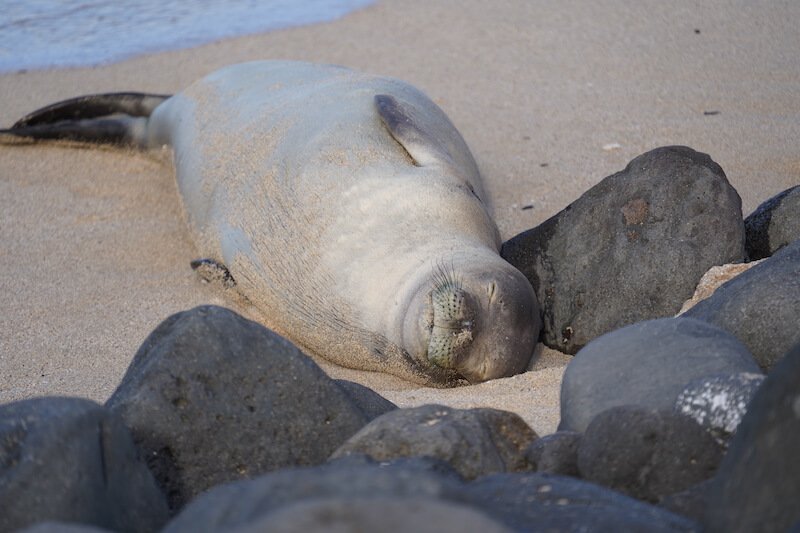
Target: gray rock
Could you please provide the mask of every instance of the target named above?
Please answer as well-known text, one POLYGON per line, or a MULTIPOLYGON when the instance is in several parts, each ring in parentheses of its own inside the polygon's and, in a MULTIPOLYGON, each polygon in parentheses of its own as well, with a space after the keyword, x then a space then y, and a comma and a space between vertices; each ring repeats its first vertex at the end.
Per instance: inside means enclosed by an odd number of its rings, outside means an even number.
POLYGON ((698 522, 702 522, 708 503, 711 487, 713 483, 713 478, 701 482, 686 489, 680 492, 668 495, 662 498, 658 503, 659 506, 672 512, 691 519, 698 522))
POLYGON ((119 387, 108 401, 107 406, 124 419, 159 482, 168 492, 171 508, 178 508, 197 494, 217 484, 248 477, 286 466, 319 464, 368 421, 346 392, 291 343, 265 328, 223 308, 204 306, 168 317, 145 341, 134 358, 119 387))
POLYGON ((649 408, 671 410, 678 395, 691 380, 715 374, 747 372, 758 373, 759 369, 746 347, 733 336, 721 329, 701 321, 683 317, 645 321, 620 329, 597 338, 581 350, 566 367, 561 389, 561 418, 559 429, 583 432, 595 415, 612 407, 623 405, 636 405, 649 408))
POLYGON ((719 326, 739 338, 750 350, 761 367, 768 371, 784 353, 800 341, 800 239, 786 246, 769 258, 719 287, 712 296, 696 305, 682 316, 697 318, 719 326))
POLYGON ((728 181, 723 171, 709 156, 680 145, 655 149, 632 160, 624 170, 604 179, 563 210, 537 227, 515 236, 503 245, 501 255, 529 278, 543 309, 543 342, 554 349, 573 354, 595 337, 626 325, 648 319, 674 315, 691 295, 701 277, 711 266, 744 261, 744 231, 740 198, 728 181))
POLYGON ((569 431, 558 431, 558 432, 539 438, 532 443, 526 452, 526 458, 535 470, 539 472, 572 476, 578 476, 577 457, 578 448, 581 438, 581 433, 569 431))
POLYGON ((793 241, 800 239, 800 184, 783 191, 763 203, 745 219, 746 248, 750 260, 755 260, 771 256, 778 250, 793 241))
POLYGON ((764 374, 738 373, 740 374, 708 376, 691 381, 678 396, 674 408, 675 412, 690 417, 703 427, 721 444, 726 446, 745 413, 752 397, 765 378, 764 374))
MULTIPOLYGON (((471 516, 460 512, 467 506, 516 531, 694 531, 696 523, 596 485, 558 476, 519 474, 504 474, 488 476, 468 484, 450 472, 440 472, 437 463, 418 459, 377 464, 361 457, 349 457, 316 467, 289 469, 273 472, 256 479, 219 486, 196 498, 164 529, 164 533, 193 533, 197 531, 252 531, 264 521, 272 527, 271 518, 284 511, 295 514, 291 509, 300 504, 337 499, 333 512, 350 502, 357 508, 367 498, 377 502, 396 501, 402 506, 411 499, 423 500, 444 511, 447 504, 456 504, 460 516, 471 516)), ((474 519, 481 527, 471 527, 459 520, 453 522, 466 531, 480 531, 484 523, 483 517, 474 519)), ((450 514, 444 512, 432 524, 436 527, 449 527, 450 514)), ((384 530, 392 527, 395 521, 385 520, 381 527, 364 530, 384 530)))
POLYGON ((632 160, 624 170, 604 179, 563 210, 537 227, 516 236, 503 245, 501 255, 528 277, 543 308, 543 342, 552 348, 573 354, 595 337, 626 325, 648 319, 674 315, 691 295, 701 276, 712 266, 744 261, 744 229, 740 199, 720 167, 706 155, 683 146, 668 146, 650 151, 632 160))
POLYGON ((340 447, 331 457, 335 458, 353 454, 364 454, 376 460, 388 460, 401 457, 432 457, 446 461, 467 480, 490 473, 518 471, 531 469, 524 456, 525 450, 537 436, 533 430, 515 413, 486 408, 462 410, 440 405, 425 405, 417 408, 400 409, 387 413, 369 423, 340 447))
POLYGON ((610 409, 596 416, 589 425, 582 437, 578 452, 578 468, 582 478, 646 501, 656 502, 665 496, 679 492, 712 477, 722 457, 722 448, 709 433, 690 418, 668 411, 658 411, 635 406, 623 406, 610 409))
POLYGON ((193 533, 197 531, 228 531, 256 522, 262 517, 279 509, 304 501, 337 497, 351 499, 375 497, 442 499, 458 492, 463 481, 451 471, 443 473, 434 462, 417 460, 379 465, 365 458, 346 458, 315 467, 287 469, 279 470, 252 480, 242 481, 219 486, 199 496, 192 502, 164 529, 164 533, 193 533))
POLYGON ((397 409, 396 405, 368 387, 352 381, 337 379, 335 381, 348 395, 353 402, 359 407, 370 421, 387 412, 397 409))
POLYGON ((12 531, 43 521, 79 522, 91 526, 121 531, 152 531, 162 526, 169 518, 166 500, 146 466, 139 458, 130 433, 120 419, 98 404, 85 399, 49 397, 15 402, 0 406, 0 531, 12 531))
POLYGON ((111 530, 98 528, 92 526, 81 524, 47 521, 49 522, 40 522, 33 526, 18 531, 17 533, 112 533, 111 530))
POLYGON ((797 454, 800 449, 800 345, 797 345, 777 364, 753 397, 713 481, 706 515, 704 521, 709 531, 743 532, 756 531, 785 531, 800 520, 800 461, 797 454))
POLYGON ((328 533, 371 532, 404 533, 408 532, 431 533, 461 533, 467 531, 494 533, 511 533, 512 531, 476 509, 446 501, 430 500, 419 497, 408 497, 404 498, 367 496, 358 498, 331 497, 323 499, 305 500, 276 510, 245 526, 228 531, 232 533, 259 533, 268 532, 291 533, 328 533))
POLYGON ((700 526, 696 522, 598 485, 574 478, 541 473, 492 474, 466 485, 459 501, 478 508, 517 531, 590 533, 595 532, 639 532, 646 533, 700 531, 700 526))

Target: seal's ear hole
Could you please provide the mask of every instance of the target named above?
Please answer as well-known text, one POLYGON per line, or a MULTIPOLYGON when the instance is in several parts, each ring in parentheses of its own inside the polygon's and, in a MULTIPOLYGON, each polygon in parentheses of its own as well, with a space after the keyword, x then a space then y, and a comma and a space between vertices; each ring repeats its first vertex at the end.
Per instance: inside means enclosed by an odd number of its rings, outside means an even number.
POLYGON ((431 166, 436 165, 453 166, 453 160, 446 146, 431 132, 425 130, 420 111, 410 104, 401 102, 391 95, 380 94, 373 97, 379 115, 384 125, 393 137, 408 154, 416 166, 431 166))

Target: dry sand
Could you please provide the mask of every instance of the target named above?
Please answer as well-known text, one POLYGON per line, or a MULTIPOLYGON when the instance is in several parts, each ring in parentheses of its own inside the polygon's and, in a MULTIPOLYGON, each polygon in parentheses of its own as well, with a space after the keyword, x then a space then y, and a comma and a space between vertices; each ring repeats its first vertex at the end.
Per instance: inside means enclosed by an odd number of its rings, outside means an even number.
MULTIPOLYGON (((504 239, 549 218, 605 176, 623 168, 632 157, 657 146, 683 143, 713 156, 742 196, 745 215, 770 196, 800 182, 800 3, 789 0, 760 3, 729 1, 570 1, 386 0, 335 22, 224 41, 194 49, 156 54, 98 68, 21 72, 0 76, 0 124, 7 126, 24 113, 57 100, 85 93, 126 90, 173 92, 222 65, 254 59, 283 58, 342 64, 407 80, 425 90, 448 113, 464 135, 482 169, 504 239)), ((205 303, 225 304, 219 293, 197 281, 187 264, 196 255, 182 219, 171 169, 162 155, 100 149, 72 149, 50 146, 0 147, 0 403, 40 395, 79 395, 103 402, 114 390, 143 338, 169 314, 205 303)), ((436 402, 460 406, 492 406, 519 412, 540 435, 554 431, 558 418, 558 389, 567 357, 545 349, 533 371, 512 378, 454 390, 423 389, 388 376, 356 372, 321 363, 334 376, 361 381, 402 406, 436 402)))

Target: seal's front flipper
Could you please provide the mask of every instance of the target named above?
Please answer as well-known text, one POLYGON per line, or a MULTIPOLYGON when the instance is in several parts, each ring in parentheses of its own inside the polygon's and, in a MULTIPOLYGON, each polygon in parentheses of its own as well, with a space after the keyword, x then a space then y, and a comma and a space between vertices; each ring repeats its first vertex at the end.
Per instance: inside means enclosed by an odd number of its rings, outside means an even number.
POLYGON ((221 283, 224 288, 232 288, 236 286, 236 283, 226 266, 212 259, 204 258, 191 261, 191 267, 200 277, 204 281, 210 283, 221 283))
POLYGON ((38 140, 66 140, 96 144, 130 145, 141 147, 147 147, 147 119, 156 107, 169 98, 170 96, 139 93, 109 93, 77 97, 52 104, 30 113, 19 120, 10 129, 0 129, 0 142, 14 143, 13 138, 20 138, 38 140))
POLYGON ((413 107, 399 101, 392 95, 378 94, 374 98, 375 105, 383 123, 396 141, 401 145, 414 161, 417 166, 440 165, 453 166, 453 159, 443 141, 437 138, 434 132, 427 131, 420 125, 425 122, 417 116, 419 112, 413 107))

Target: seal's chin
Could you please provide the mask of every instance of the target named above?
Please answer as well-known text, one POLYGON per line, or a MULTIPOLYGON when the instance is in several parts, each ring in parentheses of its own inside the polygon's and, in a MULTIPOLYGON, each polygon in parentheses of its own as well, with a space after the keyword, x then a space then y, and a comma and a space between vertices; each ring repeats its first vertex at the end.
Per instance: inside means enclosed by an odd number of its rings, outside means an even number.
POLYGON ((525 370, 533 353, 541 325, 538 304, 530 282, 518 271, 497 257, 487 268, 486 261, 474 262, 478 269, 467 266, 454 267, 448 272, 441 270, 432 274, 427 286, 421 288, 406 318, 404 341, 408 350, 421 364, 458 375, 473 383, 514 375, 525 370))

